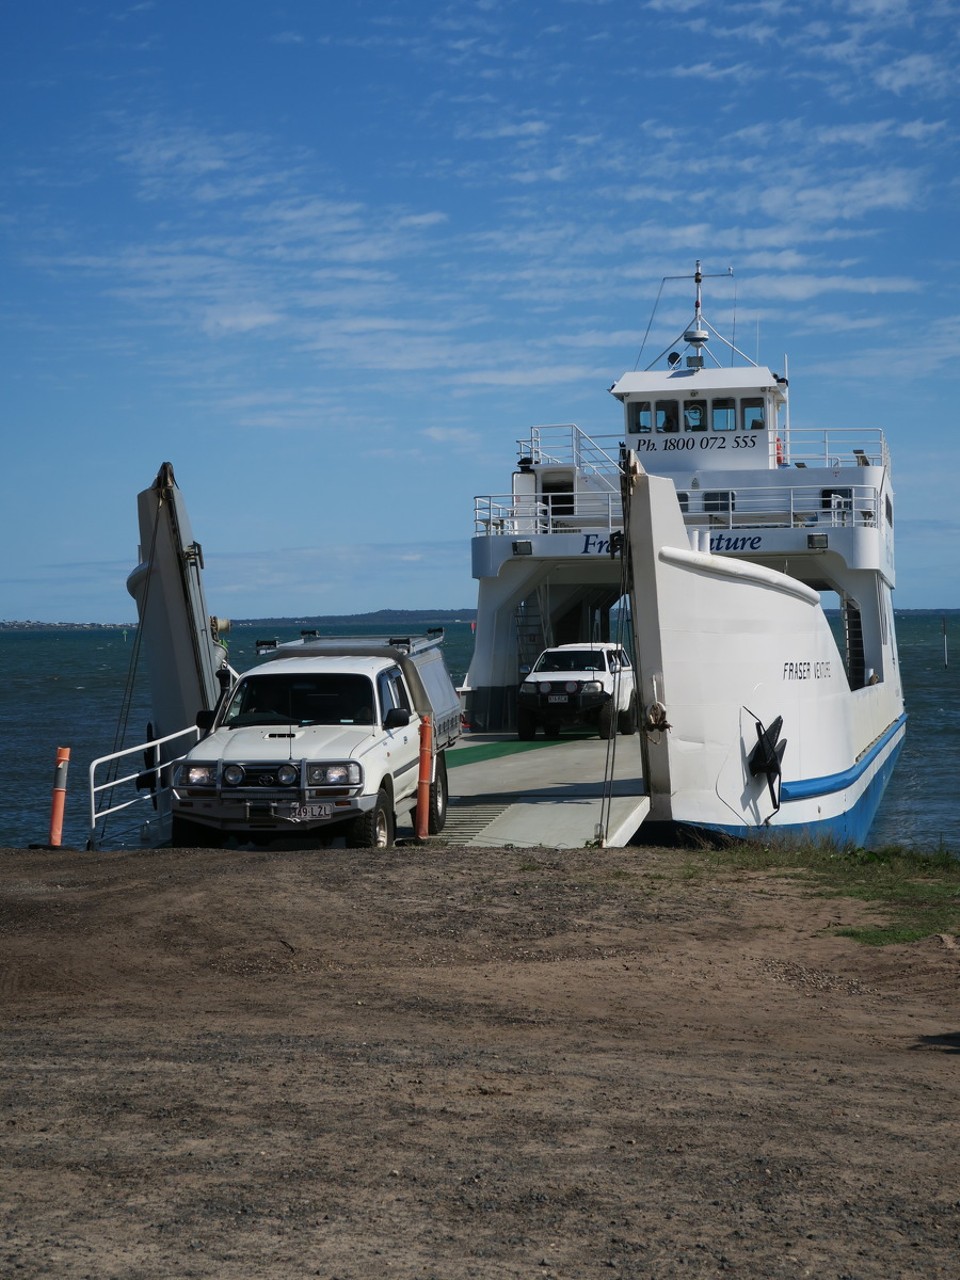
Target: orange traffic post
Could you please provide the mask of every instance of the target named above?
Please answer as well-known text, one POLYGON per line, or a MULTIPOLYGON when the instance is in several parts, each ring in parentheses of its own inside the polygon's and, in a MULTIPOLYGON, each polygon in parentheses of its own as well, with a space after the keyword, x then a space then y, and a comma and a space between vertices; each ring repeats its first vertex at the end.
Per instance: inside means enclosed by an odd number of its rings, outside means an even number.
POLYGON ((422 839, 429 834, 429 818, 432 752, 432 727, 430 715, 424 715, 421 721, 416 832, 417 838, 422 839))
POLYGON ((49 837, 49 843, 51 847, 59 847, 61 843, 66 794, 67 777, 70 755, 70 747, 58 747, 57 752, 52 798, 52 804, 49 837))

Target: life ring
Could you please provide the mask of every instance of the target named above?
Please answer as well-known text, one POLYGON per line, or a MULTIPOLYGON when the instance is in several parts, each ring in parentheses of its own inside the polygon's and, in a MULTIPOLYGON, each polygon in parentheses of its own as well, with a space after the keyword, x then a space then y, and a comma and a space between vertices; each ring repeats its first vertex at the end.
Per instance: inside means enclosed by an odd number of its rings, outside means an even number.
POLYGON ((775 445, 776 449, 776 465, 779 467, 784 465, 784 454, 783 445, 780 437, 776 437, 775 445))

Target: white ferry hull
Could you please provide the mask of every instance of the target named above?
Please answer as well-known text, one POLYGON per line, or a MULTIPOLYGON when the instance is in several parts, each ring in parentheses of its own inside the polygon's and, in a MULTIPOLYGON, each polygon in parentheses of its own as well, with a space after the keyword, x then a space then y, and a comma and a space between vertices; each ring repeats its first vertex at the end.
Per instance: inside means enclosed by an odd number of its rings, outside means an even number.
POLYGON ((904 738, 905 723, 894 651, 888 647, 883 680, 851 690, 843 660, 816 591, 794 578, 767 567, 729 557, 691 551, 673 483, 666 478, 637 474, 630 503, 629 534, 633 582, 633 610, 642 705, 648 718, 647 772, 652 821, 704 828, 740 837, 768 830, 833 837, 841 842, 863 842, 904 738), (781 719, 778 740, 785 742, 779 779, 750 771, 759 732, 781 719), (661 717, 669 727, 649 729, 661 717))
POLYGON ((637 660, 646 725, 646 771, 650 793, 650 821, 711 829, 740 837, 773 830, 859 843, 864 841, 906 730, 893 654, 887 662, 892 678, 851 691, 843 659, 816 590, 778 571, 740 559, 690 551, 675 488, 667 478, 638 474, 630 502, 630 536, 637 660), (785 741, 779 778, 751 772, 750 761, 762 730, 781 720, 778 740, 785 741))

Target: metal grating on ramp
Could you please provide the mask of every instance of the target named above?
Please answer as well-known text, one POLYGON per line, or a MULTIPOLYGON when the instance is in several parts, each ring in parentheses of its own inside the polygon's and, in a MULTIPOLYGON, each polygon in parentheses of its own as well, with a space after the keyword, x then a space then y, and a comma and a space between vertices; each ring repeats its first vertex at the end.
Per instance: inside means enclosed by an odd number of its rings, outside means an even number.
POLYGON ((465 843, 481 835, 484 830, 511 806, 502 802, 490 803, 466 803, 451 799, 447 812, 446 823, 440 837, 444 842, 452 844, 465 843))

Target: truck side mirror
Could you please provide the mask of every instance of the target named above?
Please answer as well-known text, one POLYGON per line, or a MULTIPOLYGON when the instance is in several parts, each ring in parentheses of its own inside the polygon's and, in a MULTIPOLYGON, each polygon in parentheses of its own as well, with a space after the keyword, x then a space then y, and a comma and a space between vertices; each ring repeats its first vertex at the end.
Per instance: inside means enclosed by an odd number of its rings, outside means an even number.
POLYGON ((212 729, 216 712, 212 709, 200 709, 196 716, 196 725, 201 731, 208 732, 212 729))
POLYGON ((383 724, 385 729, 393 729, 407 726, 410 722, 410 713, 408 709, 395 707, 389 709, 385 715, 383 724))

